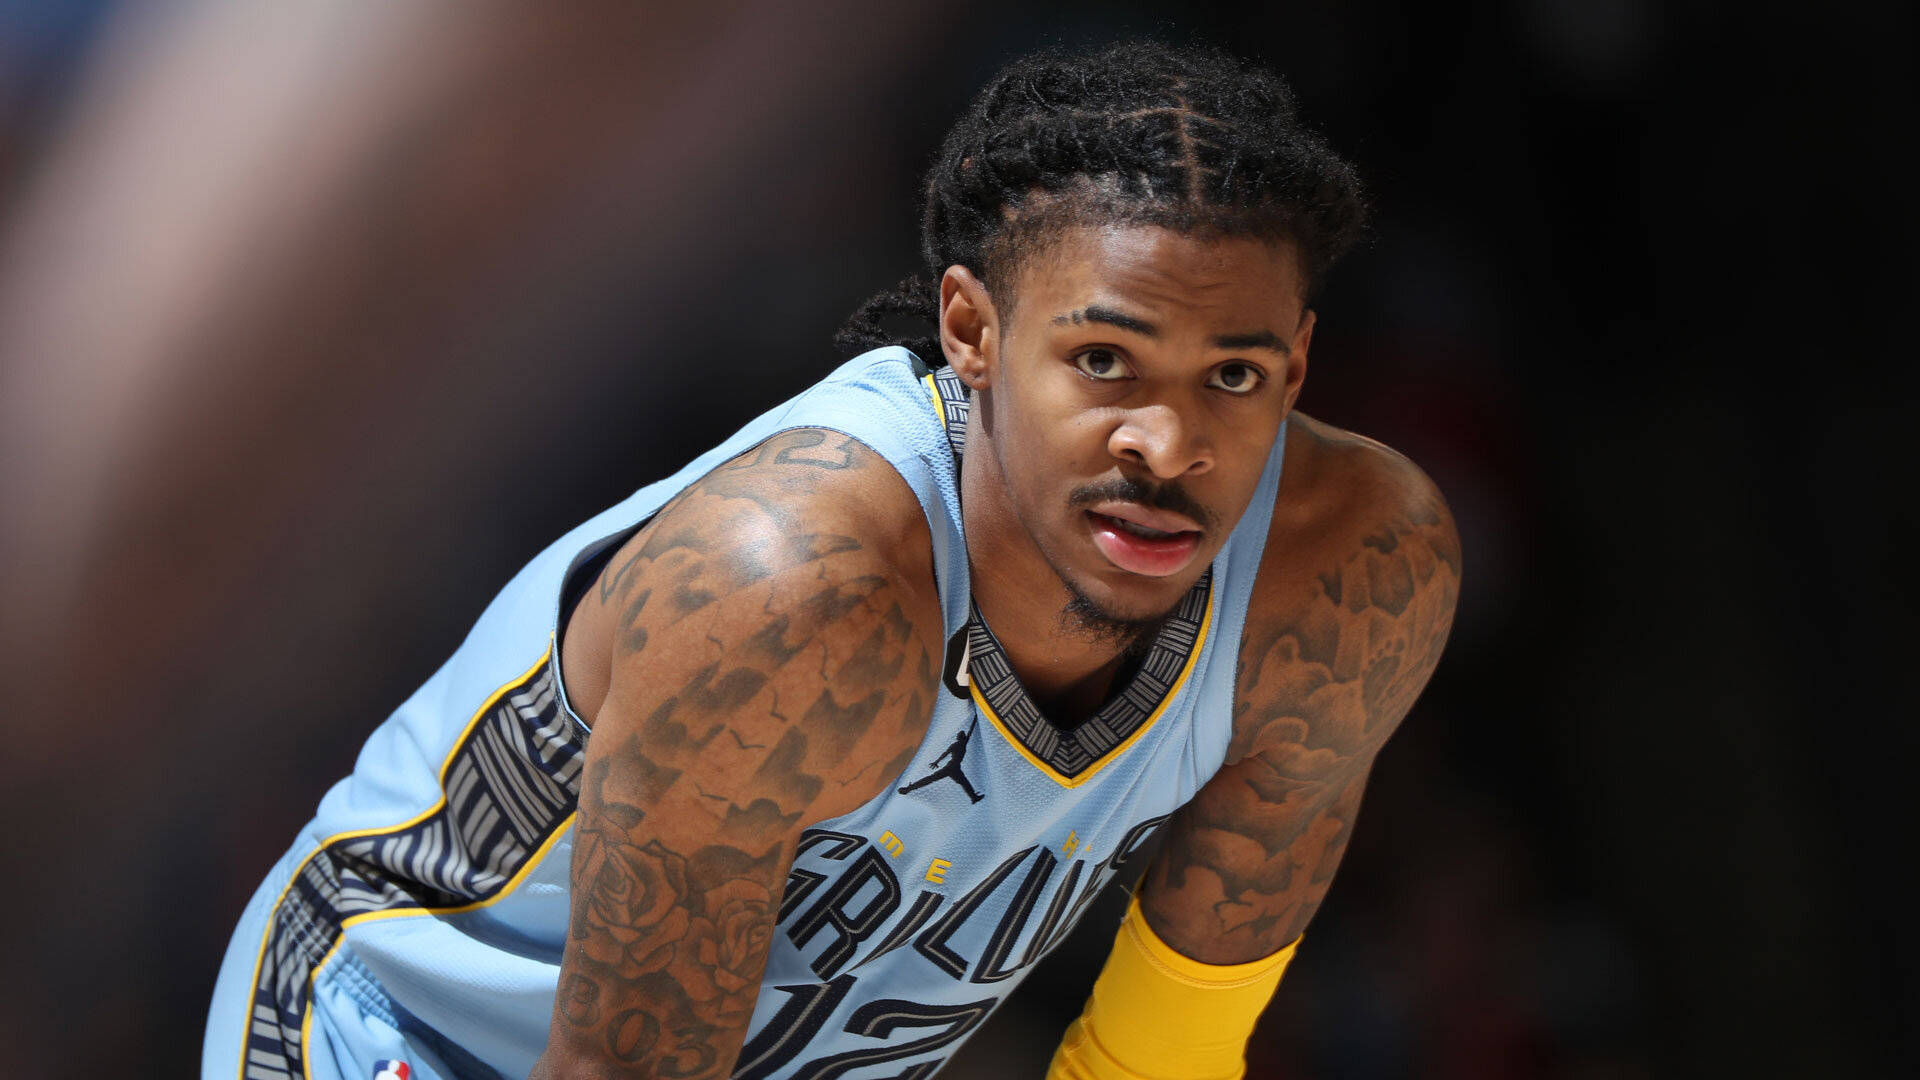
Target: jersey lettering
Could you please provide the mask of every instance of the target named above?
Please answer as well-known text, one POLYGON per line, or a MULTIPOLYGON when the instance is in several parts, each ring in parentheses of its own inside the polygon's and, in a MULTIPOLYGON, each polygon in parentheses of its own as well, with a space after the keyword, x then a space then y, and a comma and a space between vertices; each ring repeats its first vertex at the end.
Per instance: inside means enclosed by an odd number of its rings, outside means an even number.
POLYGON ((869 846, 853 864, 788 930, 788 936, 797 948, 804 947, 823 927, 831 925, 836 938, 809 963, 819 978, 830 979, 851 958, 860 943, 872 934, 899 906, 902 896, 901 888, 885 857, 878 848, 869 846), (847 909, 871 885, 878 886, 861 903, 856 912, 847 909))
POLYGON ((1016 974, 1024 965, 1024 960, 1012 967, 1002 967, 1027 923, 1040 896, 1059 862, 1050 850, 1040 849, 1033 866, 1028 872, 1008 909, 996 927, 971 976, 971 982, 982 983, 1002 981, 1016 974))
POLYGON ((796 861, 818 847, 826 847, 822 853, 827 859, 842 860, 864 843, 864 837, 817 828, 810 828, 803 831, 795 852, 796 861))
MULTIPOLYGON (((796 849, 795 861, 816 847, 827 847, 822 853, 826 858, 841 860, 860 846, 863 838, 821 829, 808 829, 803 832, 796 849)), ((790 871, 776 921, 784 924, 805 899, 826 879, 826 875, 795 867, 790 871)))
POLYGON ((867 957, 855 965, 857 969, 906 943, 933 914, 945 899, 942 895, 931 891, 922 890, 907 914, 867 957))
POLYGON ((823 882, 827 880, 826 875, 798 868, 790 870, 777 919, 778 922, 785 923, 799 906, 823 882))
POLYGON ((1116 873, 1138 854, 1152 834, 1171 815, 1162 815, 1139 823, 1129 829, 1118 846, 1095 866, 1078 898, 1071 899, 1085 862, 1079 859, 1071 864, 1066 879, 1054 896, 1042 921, 1018 963, 1021 968, 1031 965, 1057 945, 1076 924, 1084 908, 1107 879, 1109 870, 1116 873))
MULTIPOLYGON (((913 939, 915 950, 953 979, 983 984, 1008 980, 1049 952, 1066 935, 1103 884, 1137 857, 1167 814, 1134 824, 1105 858, 1071 860, 1030 938, 1026 932, 1062 861, 1051 850, 1035 845, 1013 853, 942 915, 943 895, 922 889, 904 917, 889 930, 875 950, 859 962, 864 965, 913 939), (977 958, 964 957, 949 943, 979 910, 1031 856, 1033 861, 977 958)), ((814 829, 803 833, 799 850, 844 863, 844 869, 833 875, 799 867, 791 869, 778 920, 796 948, 805 948, 830 927, 831 940, 808 964, 821 979, 833 979, 873 935, 899 912, 905 896, 884 852, 854 835, 814 829)))
MULTIPOLYGON (((1071 929, 1073 922, 1064 918, 1069 905, 1073 902, 1076 886, 1087 865, 1086 860, 1076 860, 1069 865, 1066 879, 1055 893, 1040 924, 1019 961, 1019 968, 1031 965, 1047 952, 1071 929)), ((1096 870, 1092 880, 1097 883, 1101 878, 1096 870)), ((1089 894, 1094 890, 1090 883, 1089 894)))
MULTIPOLYGON (((834 1080, 855 1069, 917 1055, 948 1045, 962 1038, 985 1019, 999 999, 992 997, 968 1003, 944 1006, 927 1005, 898 999, 878 999, 856 1009, 845 1028, 847 1033, 884 1039, 902 1027, 944 1027, 933 1034, 894 1045, 844 1052, 810 1062, 794 1073, 794 1080, 834 1080)), ((899 1075, 918 1078, 929 1075, 940 1062, 925 1062, 899 1075)))
POLYGON ((993 892, 1037 848, 1029 847, 1008 858, 985 879, 971 890, 944 916, 932 925, 915 941, 915 948, 953 978, 964 978, 969 962, 947 947, 947 941, 993 892))
POLYGON ((788 999, 758 1034, 743 1047, 733 1074, 734 1080, 763 1080, 788 1062, 812 1040, 857 980, 849 973, 824 984, 782 985, 768 988, 789 994, 788 999))
MULTIPOLYGON (((1141 822, 1130 828, 1108 859, 1111 869, 1117 870, 1123 867, 1144 845, 1158 827, 1172 815, 1161 815, 1141 822)), ((1103 870, 1108 865, 1103 864, 1103 870)))

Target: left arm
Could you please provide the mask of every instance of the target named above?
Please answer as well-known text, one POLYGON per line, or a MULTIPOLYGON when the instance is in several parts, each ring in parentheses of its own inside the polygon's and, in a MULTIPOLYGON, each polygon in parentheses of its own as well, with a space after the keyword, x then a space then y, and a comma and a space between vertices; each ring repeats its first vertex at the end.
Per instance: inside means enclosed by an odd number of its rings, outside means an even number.
POLYGON ((1226 764, 1171 821, 1165 847, 1148 870, 1140 906, 1154 932, 1179 953, 1208 964, 1237 964, 1268 956, 1298 938, 1318 908, 1346 849, 1372 762, 1426 684, 1445 644, 1457 599, 1460 561, 1458 536, 1444 504, 1424 476, 1394 511, 1327 561, 1325 570, 1269 608, 1256 599, 1239 655, 1233 740, 1226 764))
MULTIPOLYGON (((1239 655, 1233 737, 1225 765, 1171 820, 1165 846, 1150 868, 1082 1017, 1070 1027, 1048 1071, 1050 1080, 1162 1077, 1228 1080, 1244 1073, 1244 1046, 1309 920, 1321 902, 1348 843, 1372 761, 1434 671, 1448 633, 1458 592, 1460 551, 1452 520, 1431 482, 1407 465, 1415 478, 1369 530, 1332 546, 1317 577, 1279 566, 1263 569, 1239 655)), ((1314 547, 1281 543, 1296 566, 1314 547)))

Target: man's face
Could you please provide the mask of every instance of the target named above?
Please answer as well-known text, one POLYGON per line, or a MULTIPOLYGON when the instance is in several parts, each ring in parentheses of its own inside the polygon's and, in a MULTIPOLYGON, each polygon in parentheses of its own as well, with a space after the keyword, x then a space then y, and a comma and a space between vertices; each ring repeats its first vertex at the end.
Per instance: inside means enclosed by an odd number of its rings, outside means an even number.
MULTIPOLYGON (((1095 622, 1124 623, 1158 618, 1173 607, 1204 571, 1250 503, 1272 445, 1303 378, 1313 316, 1303 308, 1299 263, 1292 248, 1247 238, 1196 238, 1154 226, 1073 226, 1021 267, 1013 286, 1013 309, 981 343, 979 359, 980 427, 998 483, 986 487, 997 507, 969 507, 970 534, 976 510, 985 511, 984 527, 1021 532, 1095 622)), ((1017 535, 995 544, 996 554, 1023 555, 1017 535)))

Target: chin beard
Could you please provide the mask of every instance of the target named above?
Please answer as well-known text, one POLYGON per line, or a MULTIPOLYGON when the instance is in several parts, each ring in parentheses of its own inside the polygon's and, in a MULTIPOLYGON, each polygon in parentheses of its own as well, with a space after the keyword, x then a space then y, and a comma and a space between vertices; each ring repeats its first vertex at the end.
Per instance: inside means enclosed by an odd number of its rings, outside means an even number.
POLYGON ((1068 632, 1083 635, 1098 643, 1118 645, 1123 655, 1137 661, 1145 655, 1158 633, 1177 608, 1178 604, 1158 614, 1142 617, 1126 616, 1104 608, 1063 575, 1062 580, 1069 594, 1069 600, 1062 614, 1062 622, 1068 632))

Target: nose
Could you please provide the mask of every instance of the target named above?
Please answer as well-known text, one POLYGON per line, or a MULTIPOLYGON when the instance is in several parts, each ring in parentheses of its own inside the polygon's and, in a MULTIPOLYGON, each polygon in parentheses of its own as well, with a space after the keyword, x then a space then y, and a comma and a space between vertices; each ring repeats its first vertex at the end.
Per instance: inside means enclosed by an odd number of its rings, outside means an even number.
POLYGON ((1205 473, 1214 466, 1214 449, 1206 424, 1184 414, 1170 403, 1159 402, 1128 409, 1110 436, 1109 449, 1116 458, 1148 468, 1158 479, 1168 480, 1205 473))

